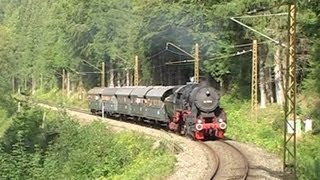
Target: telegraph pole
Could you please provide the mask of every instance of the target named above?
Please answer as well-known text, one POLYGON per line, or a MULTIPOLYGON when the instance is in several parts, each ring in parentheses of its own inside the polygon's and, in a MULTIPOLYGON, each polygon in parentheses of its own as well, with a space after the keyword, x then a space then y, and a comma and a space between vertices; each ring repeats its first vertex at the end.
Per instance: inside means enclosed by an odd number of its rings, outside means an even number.
POLYGON ((134 86, 138 86, 139 84, 139 72, 137 71, 139 71, 138 56, 135 56, 135 60, 134 71, 134 86))
POLYGON ((289 10, 288 19, 289 23, 288 38, 288 55, 286 63, 287 64, 286 81, 285 106, 285 113, 284 136, 284 156, 283 165, 285 176, 285 178, 290 179, 296 179, 296 168, 297 164, 296 159, 296 110, 296 59, 296 22, 297 8, 296 3, 289 4, 289 10), (287 134, 288 130, 292 132, 291 134, 287 134))
POLYGON ((252 76, 251 93, 251 111, 252 117, 256 122, 257 120, 257 115, 258 107, 257 109, 258 99, 257 93, 258 89, 258 49, 257 40, 253 40, 252 55, 252 76))
POLYGON ((101 87, 105 87, 105 62, 102 62, 101 67, 101 87))
POLYGON ((199 83, 199 60, 200 62, 199 55, 199 46, 197 42, 195 45, 195 54, 194 58, 195 56, 194 71, 194 81, 197 83, 199 83))

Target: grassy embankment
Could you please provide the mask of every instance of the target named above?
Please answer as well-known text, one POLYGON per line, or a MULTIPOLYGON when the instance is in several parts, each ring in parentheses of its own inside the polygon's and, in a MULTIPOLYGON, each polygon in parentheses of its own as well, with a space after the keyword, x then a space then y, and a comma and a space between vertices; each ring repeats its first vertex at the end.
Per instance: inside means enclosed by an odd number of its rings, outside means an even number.
MULTIPOLYGON (((251 113, 250 102, 235 100, 227 96, 222 98, 222 105, 228 113, 228 129, 227 136, 240 141, 254 144, 278 155, 282 158, 283 142, 283 135, 284 117, 282 107, 276 105, 272 105, 265 109, 260 109, 257 121, 256 122, 251 119, 251 113)), ((299 179, 320 179, 320 136, 309 133, 303 133, 298 137, 297 146, 298 167, 299 179)), ((300 98, 300 102, 307 102, 305 103, 299 103, 299 111, 303 117, 311 114, 316 121, 320 120, 316 118, 315 107, 312 108, 313 104, 317 104, 317 99, 308 97, 308 100, 300 98)), ((318 126, 317 121, 314 126, 318 126)))
POLYGON ((143 135, 131 132, 114 133, 103 124, 98 122, 83 126, 78 123, 69 117, 63 112, 51 112, 47 110, 34 109, 32 108, 10 118, 3 116, 0 128, 2 133, 0 137, 0 159, 1 163, 0 174, 0 179, 161 179, 171 173, 175 163, 174 153, 169 151, 164 142, 155 147, 154 140, 143 135))
MULTIPOLYGON (((281 157, 283 148, 283 133, 284 117, 282 107, 277 105, 271 105, 264 109, 259 110, 258 118, 256 122, 251 120, 251 113, 250 102, 246 101, 237 100, 228 96, 222 98, 221 103, 228 115, 228 125, 227 136, 236 140, 248 143, 251 143, 263 148, 270 152, 277 154, 281 157)), ((298 170, 300 179, 320 179, 320 136, 309 133, 303 133, 298 139, 298 163, 299 165, 298 170)), ((319 128, 319 119, 316 119, 318 115, 316 111, 320 105, 319 101, 314 94, 307 96, 300 96, 298 103, 299 105, 298 110, 302 118, 310 114, 315 120, 315 126, 319 128)), ((75 95, 74 98, 69 99, 65 104, 69 106, 79 106, 83 108, 87 106, 86 100, 79 101, 75 95)), ((62 99, 60 95, 56 93, 50 94, 51 93, 38 96, 38 98, 52 101, 52 97, 57 102, 62 102, 62 99)))

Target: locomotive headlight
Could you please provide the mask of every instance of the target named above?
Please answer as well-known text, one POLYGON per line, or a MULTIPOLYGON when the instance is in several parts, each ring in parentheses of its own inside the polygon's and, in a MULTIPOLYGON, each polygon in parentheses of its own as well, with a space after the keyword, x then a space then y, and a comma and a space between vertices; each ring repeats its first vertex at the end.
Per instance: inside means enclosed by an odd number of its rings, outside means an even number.
POLYGON ((200 119, 198 119, 197 123, 200 124, 202 124, 202 120, 200 119))
POLYGON ((222 118, 218 118, 218 122, 221 123, 224 121, 222 118))
POLYGON ((201 131, 203 129, 203 125, 201 124, 196 124, 195 128, 196 128, 197 131, 201 131))
POLYGON ((224 130, 225 129, 227 128, 227 124, 223 122, 219 124, 220 129, 224 130))

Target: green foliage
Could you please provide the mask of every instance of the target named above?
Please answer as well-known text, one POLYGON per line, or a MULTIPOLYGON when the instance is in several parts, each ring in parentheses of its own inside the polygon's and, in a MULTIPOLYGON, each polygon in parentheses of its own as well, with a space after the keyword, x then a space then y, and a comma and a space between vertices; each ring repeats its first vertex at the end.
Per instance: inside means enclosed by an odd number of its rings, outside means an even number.
POLYGON ((86 126, 82 126, 63 113, 58 113, 48 112, 37 109, 30 109, 13 118, 13 122, 0 140, 0 159, 1 163, 0 174, 0 179, 105 179, 135 179, 161 177, 171 172, 175 161, 173 156, 162 146, 153 149, 153 140, 145 138, 143 135, 130 132, 117 134, 113 132, 100 122, 95 122, 86 126))
POLYGON ((7 119, 8 115, 7 116, 7 111, 3 109, 0 109, 0 138, 2 135, 9 126, 11 121, 10 121, 7 119))
POLYGON ((259 110, 259 116, 257 122, 252 121, 250 105, 248 102, 236 100, 233 98, 226 96, 224 96, 222 100, 222 107, 224 107, 227 113, 228 123, 227 136, 234 139, 252 143, 263 147, 270 151, 277 152, 281 151, 282 143, 282 139, 281 129, 273 129, 273 122, 283 122, 281 117, 282 113, 278 111, 279 107, 275 107, 270 110, 259 110))
MULTIPOLYGON (((233 139, 255 144, 277 154, 282 155, 283 147, 283 137, 284 115, 279 106, 272 106, 265 109, 259 109, 259 113, 257 123, 250 117, 251 113, 250 105, 247 101, 242 101, 230 96, 224 96, 222 100, 222 105, 227 112, 228 122, 227 136, 233 139)), ((298 138, 297 154, 298 160, 298 171, 299 179, 319 179, 320 177, 319 170, 320 172, 320 165, 319 167, 320 160, 318 157, 320 146, 319 136, 315 136, 304 132, 301 137, 298 138)), ((301 112, 304 112, 303 107, 301 112)))
POLYGON ((74 93, 67 97, 58 89, 53 89, 49 91, 48 92, 39 90, 34 93, 33 98, 37 101, 41 101, 48 102, 63 106, 64 107, 76 107, 86 109, 88 109, 88 103, 84 93, 74 93), (81 100, 80 98, 81 96, 81 100))
MULTIPOLYGON (((120 72, 121 78, 125 77, 123 71, 132 70, 134 56, 138 54, 140 62, 141 84, 145 85, 185 83, 193 74, 192 65, 180 66, 166 66, 165 62, 179 60, 190 59, 190 57, 170 46, 165 50, 166 42, 172 42, 192 54, 194 53, 194 44, 198 42, 200 46, 201 68, 203 74, 210 74, 219 84, 238 88, 242 95, 248 97, 251 66, 251 54, 231 57, 229 55, 251 47, 234 48, 235 44, 251 43, 254 38, 260 42, 266 40, 229 19, 233 16, 241 16, 263 7, 265 11, 256 13, 257 15, 278 13, 287 11, 287 6, 272 8, 279 0, 223 0, 215 1, 181 0, 170 1, 166 0, 151 1, 145 0, 110 0, 106 1, 94 0, 89 1, 73 0, 59 0, 9 1, 0 1, 0 38, 1 74, 0 82, 8 89, 10 85, 8 80, 16 76, 16 84, 25 88, 30 88, 32 78, 35 82, 34 86, 49 89, 56 87, 61 87, 61 75, 62 69, 66 69, 71 73, 70 77, 72 86, 76 89, 81 86, 88 87, 97 86, 100 82, 96 67, 100 67, 101 62, 112 63, 116 73, 120 72), (181 73, 176 72, 178 67, 181 73)), ((317 51, 319 46, 318 42, 319 34, 319 3, 314 1, 309 2, 299 1, 299 32, 298 37, 306 40, 314 49, 309 58, 299 58, 302 69, 299 73, 301 80, 307 76, 306 88, 317 87, 318 59, 317 51)), ((286 42, 287 17, 283 16, 260 17, 242 18, 241 21, 274 38, 286 42)), ((268 69, 273 68, 274 62, 274 44, 269 43, 260 46, 266 50, 260 51, 260 58, 268 69)), ((110 72, 107 67, 108 77, 110 72)))
POLYGON ((298 177, 301 179, 319 179, 320 177, 320 159, 318 155, 319 154, 320 144, 320 137, 316 137, 311 135, 305 135, 302 141, 299 141, 297 146, 298 150, 298 155, 297 153, 298 159, 298 172, 300 176, 298 177))

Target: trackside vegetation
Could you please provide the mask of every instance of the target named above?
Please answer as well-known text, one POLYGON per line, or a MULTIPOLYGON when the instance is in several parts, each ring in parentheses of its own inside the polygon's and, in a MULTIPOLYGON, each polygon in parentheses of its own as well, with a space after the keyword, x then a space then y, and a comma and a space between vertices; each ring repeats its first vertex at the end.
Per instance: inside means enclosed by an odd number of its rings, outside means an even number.
MULTIPOLYGON (((265 149, 271 152, 279 155, 279 158, 282 158, 283 146, 283 135, 284 117, 282 107, 277 105, 272 105, 265 109, 260 109, 257 121, 253 121, 251 115, 250 102, 243 100, 238 100, 229 96, 224 96, 222 99, 222 105, 226 110, 228 118, 228 127, 226 135, 228 137, 240 141, 256 145, 265 149)), ((303 133, 298 138, 297 142, 298 174, 299 179, 320 179, 320 159, 319 155, 320 143, 320 136, 313 133, 303 133)), ((301 113, 311 111, 301 107, 301 113)), ((316 129, 319 126, 315 126, 316 129)), ((318 131, 316 130, 312 132, 318 131)))
MULTIPOLYGON (((283 107, 286 81, 285 76, 287 50, 229 19, 235 16, 241 22, 282 43, 287 44, 288 18, 279 14, 288 13, 287 0, 132 0, 0 0, 0 178, 1 179, 153 179, 168 173, 175 160, 165 148, 155 149, 150 148, 153 142, 140 135, 132 134, 115 134, 98 123, 86 126, 79 125, 63 113, 57 114, 33 108, 16 115, 16 103, 10 95, 21 91, 31 92, 39 100, 51 101, 63 106, 77 106, 85 109, 87 104, 83 92, 95 86, 101 86, 100 67, 105 63, 106 79, 105 86, 120 86, 133 85, 133 71, 135 55, 139 60, 139 85, 148 86, 185 84, 194 74, 193 63, 188 63, 192 58, 173 46, 179 47, 189 53, 194 54, 195 42, 200 46, 200 75, 208 77, 226 95, 221 99, 228 116, 228 126, 227 135, 232 139, 255 144, 282 157, 283 139, 283 107), (259 78, 259 103, 266 109, 260 109, 258 121, 252 121, 250 115, 250 103, 252 56, 250 52, 253 40, 258 40, 259 78), (172 64, 180 60, 180 64, 172 64)), ((314 121, 314 132, 304 133, 298 138, 299 179, 320 179, 320 82, 320 0, 297 0, 297 78, 299 115, 304 118, 310 116, 314 121)))
POLYGON ((46 91, 42 89, 37 90, 32 96, 33 100, 37 100, 38 101, 55 103, 55 104, 67 107, 76 107, 84 109, 88 109, 88 101, 86 95, 86 93, 78 93, 76 92, 69 95, 71 96, 68 97, 63 94, 58 88, 55 88, 49 91, 46 91))
MULTIPOLYGON (((259 109, 257 122, 252 120, 250 103, 246 100, 237 98, 229 94, 222 96, 221 105, 226 110, 228 119, 228 127, 226 136, 232 139, 252 144, 265 149, 270 152, 277 154, 282 159, 283 145, 283 129, 284 121, 283 107, 275 104, 269 106, 265 109, 259 109)), ((298 171, 299 179, 320 179, 320 158, 318 157, 320 146, 320 139, 319 135, 308 133, 303 133, 298 139, 298 171)), ((82 102, 82 100, 77 100, 78 96, 74 95, 70 98, 66 100, 61 96, 61 92, 57 91, 53 92, 51 91, 47 93, 37 92, 35 97, 40 100, 45 100, 49 102, 62 103, 70 107, 74 107, 82 102)), ((317 104, 316 100, 311 101, 309 98, 308 104, 301 104, 298 109, 301 114, 313 114, 315 120, 315 130, 312 132, 317 132, 319 127, 318 121, 316 118, 316 109, 310 108, 310 104, 317 104)), ((302 95, 299 100, 305 97, 302 95)), ((85 108, 82 104, 80 107, 85 108)))
POLYGON ((164 145, 157 146, 156 149, 153 145, 154 141, 141 135, 130 132, 120 133, 115 133, 100 122, 95 122, 89 125, 81 125, 68 116, 63 112, 56 113, 47 111, 37 108, 30 108, 12 117, 10 126, 6 128, 0 139, 0 179, 159 179, 164 177, 170 173, 174 166, 175 160, 174 156, 170 153, 164 145))

